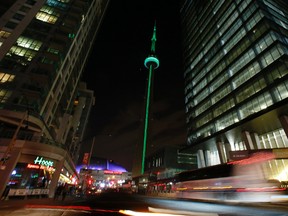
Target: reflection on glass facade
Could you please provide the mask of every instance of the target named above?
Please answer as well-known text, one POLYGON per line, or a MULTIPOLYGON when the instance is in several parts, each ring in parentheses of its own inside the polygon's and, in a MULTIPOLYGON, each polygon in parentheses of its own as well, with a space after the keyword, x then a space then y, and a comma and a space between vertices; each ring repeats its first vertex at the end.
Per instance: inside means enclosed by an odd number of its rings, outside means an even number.
MULTIPOLYGON (((198 0, 193 1, 183 0, 181 6, 181 21, 183 42, 185 89, 186 121, 188 129, 187 146, 184 152, 190 152, 197 156, 198 168, 231 161, 230 153, 238 151, 264 151, 270 149, 288 149, 287 135, 288 131, 288 109, 287 105, 288 91, 288 6, 287 1, 283 0, 268 1, 240 0, 231 1, 219 0, 204 1, 198 0)), ((265 171, 271 179, 277 179, 281 181, 288 181, 287 151, 283 151, 283 156, 275 156, 276 159, 265 163, 265 171)))
POLYGON ((288 73, 287 64, 281 64, 281 60, 288 54, 287 45, 288 34, 286 35, 279 29, 287 27, 287 9, 281 7, 284 1, 267 2, 265 1, 239 0, 237 1, 198 1, 184 1, 181 11, 184 37, 185 81, 186 109, 189 134, 188 143, 192 144, 200 138, 207 137, 272 106, 286 97, 287 93, 284 77, 288 73), (283 83, 276 85, 274 81, 283 78, 283 83), (272 24, 274 20, 278 21, 272 24))

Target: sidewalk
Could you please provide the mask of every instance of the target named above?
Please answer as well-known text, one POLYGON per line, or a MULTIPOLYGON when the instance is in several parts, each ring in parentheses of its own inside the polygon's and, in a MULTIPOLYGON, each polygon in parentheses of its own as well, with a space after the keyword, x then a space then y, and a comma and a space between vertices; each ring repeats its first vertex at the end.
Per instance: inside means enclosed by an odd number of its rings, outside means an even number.
POLYGON ((61 199, 55 200, 52 198, 39 198, 15 199, 1 200, 0 203, 0 208, 2 208, 12 206, 16 206, 18 207, 28 205, 43 205, 62 206, 77 205, 77 202, 80 202, 84 200, 83 198, 67 196, 63 202, 61 199))

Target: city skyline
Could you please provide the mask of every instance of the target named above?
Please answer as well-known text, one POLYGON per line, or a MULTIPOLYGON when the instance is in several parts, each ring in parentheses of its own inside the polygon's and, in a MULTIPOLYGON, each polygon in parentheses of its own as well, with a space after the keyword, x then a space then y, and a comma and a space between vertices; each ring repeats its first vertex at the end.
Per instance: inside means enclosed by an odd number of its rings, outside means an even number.
MULTIPOLYGON (((184 142, 183 134, 186 132, 184 126, 184 82, 181 67, 180 28, 178 2, 150 1, 127 1, 111 2, 97 38, 84 75, 84 79, 88 84, 88 88, 93 89, 95 96, 95 105, 91 115, 93 129, 88 132, 92 136, 100 134, 96 140, 94 155, 98 156, 107 157, 116 161, 131 170, 133 149, 137 143, 142 143, 142 128, 144 114, 146 83, 148 72, 144 65, 144 61, 150 51, 153 28, 155 21, 157 26, 157 56, 160 61, 160 66, 154 75, 154 95, 152 107, 154 120, 157 126, 153 130, 159 134, 170 134, 178 133, 181 137, 179 142, 184 142), (167 119, 167 126, 163 121, 165 115, 167 119), (122 150, 124 157, 119 155, 122 150), (111 137, 104 136, 111 133, 111 137), (175 121, 174 125, 168 122, 175 121), (108 146, 107 150, 102 146, 108 146)), ((171 142, 175 144, 177 138, 173 138, 171 142)))

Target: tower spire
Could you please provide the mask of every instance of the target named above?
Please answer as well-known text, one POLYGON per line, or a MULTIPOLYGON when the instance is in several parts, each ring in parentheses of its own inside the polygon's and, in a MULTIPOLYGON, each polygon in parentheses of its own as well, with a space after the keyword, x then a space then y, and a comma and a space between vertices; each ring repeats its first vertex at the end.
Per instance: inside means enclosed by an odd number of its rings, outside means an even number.
POLYGON ((153 34, 151 40, 152 44, 151 42, 151 54, 155 54, 156 50, 156 39, 157 41, 156 36, 156 20, 154 24, 153 34))
POLYGON ((142 159, 141 170, 141 174, 144 174, 145 168, 145 163, 146 151, 148 132, 149 118, 150 112, 149 114, 150 108, 150 100, 152 84, 153 74, 154 70, 158 68, 159 66, 159 61, 155 54, 156 42, 156 21, 155 21, 152 38, 151 41, 152 42, 151 47, 151 52, 149 56, 145 59, 144 64, 147 69, 149 69, 148 79, 147 84, 147 94, 146 99, 145 118, 144 127, 143 144, 142 159))

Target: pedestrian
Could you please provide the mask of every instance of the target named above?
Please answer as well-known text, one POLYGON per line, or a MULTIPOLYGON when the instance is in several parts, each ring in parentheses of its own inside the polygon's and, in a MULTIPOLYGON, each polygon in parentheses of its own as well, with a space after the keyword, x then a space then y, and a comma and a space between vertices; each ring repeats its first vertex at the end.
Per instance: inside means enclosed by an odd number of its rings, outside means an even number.
POLYGON ((63 185, 62 196, 62 201, 64 201, 68 191, 68 185, 65 183, 64 187, 63 185))
POLYGON ((2 195, 1 200, 6 200, 8 197, 10 189, 10 185, 8 185, 10 184, 6 185, 5 189, 2 195))
POLYGON ((63 190, 63 186, 62 185, 58 185, 55 191, 54 196, 54 200, 58 200, 58 198, 61 194, 63 190))

